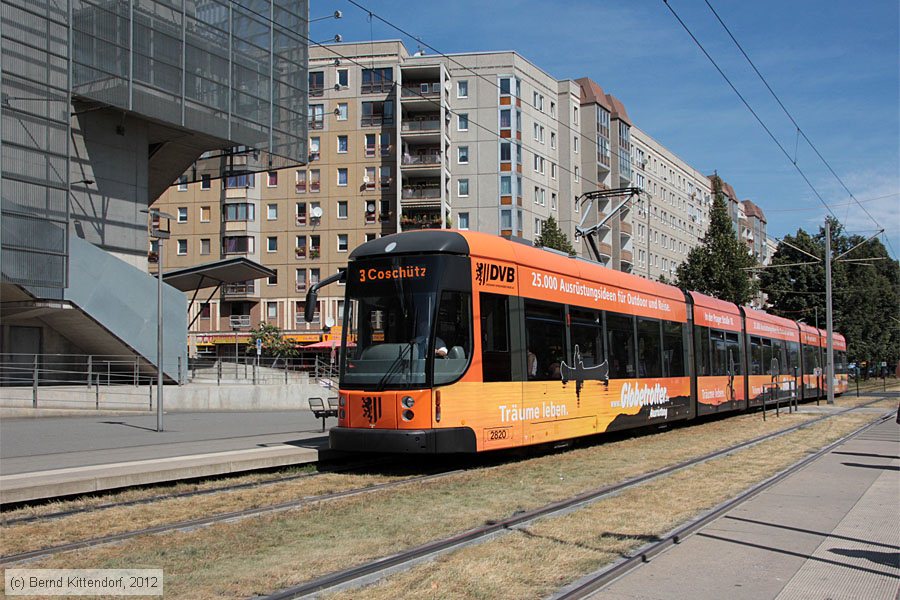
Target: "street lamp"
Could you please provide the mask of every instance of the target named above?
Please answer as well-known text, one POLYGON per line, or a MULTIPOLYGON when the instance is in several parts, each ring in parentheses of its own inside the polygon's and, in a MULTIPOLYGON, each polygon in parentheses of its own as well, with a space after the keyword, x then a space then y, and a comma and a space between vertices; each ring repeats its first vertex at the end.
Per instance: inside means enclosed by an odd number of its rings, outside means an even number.
MULTIPOLYGON (((169 231, 160 230, 157 225, 156 229, 151 226, 150 236, 157 240, 157 278, 158 282, 157 289, 157 409, 157 432, 163 432, 163 309, 162 284, 164 259, 163 240, 170 237, 169 231)), ((158 219, 164 218, 172 220, 177 218, 172 215, 154 208, 150 208, 139 211, 158 219)))

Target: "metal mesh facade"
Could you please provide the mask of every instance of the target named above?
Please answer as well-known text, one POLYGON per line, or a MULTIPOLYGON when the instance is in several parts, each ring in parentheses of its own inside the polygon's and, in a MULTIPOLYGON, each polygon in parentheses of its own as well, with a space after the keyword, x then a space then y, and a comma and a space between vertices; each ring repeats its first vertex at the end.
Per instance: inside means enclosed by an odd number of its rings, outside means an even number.
POLYGON ((70 202, 72 141, 71 102, 74 97, 222 140, 220 147, 247 146, 260 169, 273 169, 305 161, 306 149, 308 0, 0 0, 0 82, 2 89, 0 144, 0 205, 2 225, 0 260, 3 281, 38 289, 42 297, 59 297, 67 284, 67 242, 70 202))
POLYGON ((306 130, 307 0, 73 0, 74 94, 252 148, 264 157, 265 168, 284 166, 306 160, 306 130))

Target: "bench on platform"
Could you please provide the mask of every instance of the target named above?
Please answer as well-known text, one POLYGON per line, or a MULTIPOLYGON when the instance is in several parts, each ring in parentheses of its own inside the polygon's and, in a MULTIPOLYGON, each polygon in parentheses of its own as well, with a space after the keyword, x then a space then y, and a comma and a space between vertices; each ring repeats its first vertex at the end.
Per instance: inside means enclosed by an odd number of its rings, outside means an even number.
POLYGON ((338 417, 338 397, 328 398, 327 405, 321 397, 310 397, 308 400, 310 408, 316 417, 322 419, 322 432, 325 432, 326 422, 327 417, 338 417))

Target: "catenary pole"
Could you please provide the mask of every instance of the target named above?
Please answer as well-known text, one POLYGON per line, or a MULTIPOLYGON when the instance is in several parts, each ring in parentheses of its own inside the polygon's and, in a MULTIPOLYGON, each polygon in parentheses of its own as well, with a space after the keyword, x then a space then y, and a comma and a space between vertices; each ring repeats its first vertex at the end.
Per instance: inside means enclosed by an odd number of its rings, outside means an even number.
POLYGON ((826 340, 827 344, 826 357, 826 378, 827 404, 834 404, 834 388, 833 333, 832 294, 832 271, 831 248, 831 229, 830 222, 826 217, 825 229, 826 305, 826 340))

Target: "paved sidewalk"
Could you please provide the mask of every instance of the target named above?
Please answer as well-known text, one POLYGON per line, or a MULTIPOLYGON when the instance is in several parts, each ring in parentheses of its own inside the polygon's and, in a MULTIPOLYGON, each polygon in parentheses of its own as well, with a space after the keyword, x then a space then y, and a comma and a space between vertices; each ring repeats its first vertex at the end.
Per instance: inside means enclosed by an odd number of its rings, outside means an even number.
POLYGON ((608 586, 593 597, 620 600, 689 600, 750 599, 802 600, 896 599, 900 585, 900 427, 893 418, 870 429, 738 507, 683 542, 608 586))
MULTIPOLYGON (((97 415, 59 418, 0 419, 0 502, 7 503, 142 484, 317 461, 321 452, 327 452, 327 433, 321 433, 321 422, 310 411, 169 413, 164 416, 164 432, 155 432, 156 415, 110 416, 97 415)), ((335 424, 335 419, 328 419, 328 426, 335 424)))

